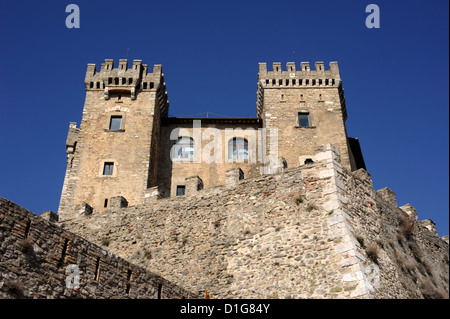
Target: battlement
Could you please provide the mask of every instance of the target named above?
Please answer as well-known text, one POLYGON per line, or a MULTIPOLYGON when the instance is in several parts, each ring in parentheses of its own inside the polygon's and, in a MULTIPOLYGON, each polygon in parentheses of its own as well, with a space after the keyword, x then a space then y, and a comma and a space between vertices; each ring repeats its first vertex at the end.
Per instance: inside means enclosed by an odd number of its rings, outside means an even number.
POLYGON ((337 62, 330 62, 328 71, 325 69, 324 62, 318 60, 315 64, 315 70, 311 70, 309 62, 300 62, 300 70, 297 70, 295 62, 287 62, 285 71, 282 70, 281 62, 274 62, 273 65, 272 71, 268 71, 266 63, 259 63, 259 68, 258 79, 264 87, 277 87, 281 86, 296 87, 339 87, 341 84, 340 74, 337 62))
POLYGON ((85 85, 86 91, 99 90, 103 90, 105 93, 105 97, 108 98, 110 93, 130 94, 133 100, 137 91, 155 91, 159 88, 160 84, 164 84, 164 76, 162 72, 162 66, 158 64, 154 65, 152 74, 148 72, 148 65, 142 63, 142 60, 135 60, 134 59, 130 69, 127 59, 120 59, 117 68, 114 68, 114 60, 110 59, 105 59, 105 62, 101 64, 100 72, 97 73, 96 64, 88 64, 85 79, 85 85))

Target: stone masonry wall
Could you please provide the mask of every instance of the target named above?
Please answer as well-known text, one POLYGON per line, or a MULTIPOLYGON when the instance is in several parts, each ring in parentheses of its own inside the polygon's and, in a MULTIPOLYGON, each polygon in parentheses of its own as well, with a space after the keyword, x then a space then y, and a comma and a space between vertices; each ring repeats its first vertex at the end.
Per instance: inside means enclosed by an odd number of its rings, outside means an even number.
MULTIPOLYGON (((57 226, 53 223, 40 217, 13 203, 0 197, 0 298, 122 298, 193 298, 197 297, 159 276, 151 273, 72 233, 57 226), (79 269, 79 288, 75 287, 71 288, 66 285, 66 279, 73 275, 69 265, 77 265, 79 269)), ((48 212, 41 215, 52 221, 55 217, 54 213, 48 212)))
POLYGON ((449 249, 448 242, 438 237, 436 231, 431 231, 423 225, 427 221, 419 221, 415 209, 409 203, 398 208, 394 192, 386 187, 377 191, 373 190, 371 176, 364 170, 359 170, 351 174, 343 174, 342 176, 345 186, 345 195, 348 199, 346 209, 349 213, 348 222, 357 241, 357 251, 363 258, 362 262, 367 275, 377 280, 373 282, 373 297, 379 298, 448 298, 449 284, 449 249))
POLYGON ((431 223, 426 223, 428 229, 418 221, 409 239, 399 238, 399 218, 403 216, 406 205, 400 209, 391 200, 393 191, 373 191, 370 175, 362 169, 352 173, 342 167, 338 150, 332 146, 325 146, 315 156, 317 162, 296 168, 286 169, 279 174, 239 180, 242 171, 230 175, 226 185, 202 190, 182 196, 151 201, 144 205, 111 210, 64 221, 64 227, 84 236, 95 243, 131 262, 165 277, 186 289, 202 293, 207 289, 212 298, 403 298, 444 297, 448 295, 448 243, 430 232, 431 223), (376 257, 370 250, 376 243, 376 257), (403 258, 403 267, 398 263, 403 258))
POLYGON ((204 188, 208 188, 223 184, 225 183, 225 174, 226 170, 237 167, 241 168, 247 177, 255 177, 260 175, 260 162, 258 162, 257 155, 256 139, 258 127, 256 125, 242 124, 239 128, 233 127, 235 129, 231 135, 224 130, 229 129, 229 124, 203 124, 199 130, 201 136, 194 136, 192 123, 188 124, 167 125, 162 128, 160 143, 161 143, 161 151, 159 161, 159 166, 158 179, 161 193, 166 197, 171 196, 176 196, 176 189, 177 185, 184 185, 185 178, 195 175, 198 175, 202 180, 204 184, 204 188), (170 139, 172 133, 175 128, 181 128, 190 137, 198 140, 199 146, 198 153, 199 158, 198 162, 187 163, 179 159, 171 159, 171 150, 176 140, 170 139), (228 159, 228 153, 229 139, 237 136, 247 138, 249 142, 249 151, 254 147, 254 154, 250 151, 251 161, 246 160, 239 163, 228 159), (255 134, 253 140, 245 135, 246 129, 255 134), (217 160, 206 160, 204 156, 213 156, 217 156, 217 160), (217 149, 211 150, 206 147, 212 147, 213 141, 217 142, 217 149), (218 134, 215 136, 208 136, 213 132, 218 134), (255 142, 255 146, 250 144, 255 142), (204 152, 208 154, 201 154, 204 152))

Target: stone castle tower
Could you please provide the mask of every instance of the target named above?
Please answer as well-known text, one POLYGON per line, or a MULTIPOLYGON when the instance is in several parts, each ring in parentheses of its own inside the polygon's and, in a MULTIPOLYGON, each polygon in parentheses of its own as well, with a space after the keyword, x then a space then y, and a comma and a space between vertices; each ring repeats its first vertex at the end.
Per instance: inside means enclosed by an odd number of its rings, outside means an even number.
POLYGON ((167 116, 168 105, 161 65, 155 65, 152 73, 148 72, 148 67, 139 60, 134 60, 131 68, 128 67, 128 61, 124 59, 119 61, 119 66, 115 69, 113 60, 105 60, 101 67, 100 72, 96 72, 95 64, 88 64, 85 80, 86 96, 80 128, 76 128, 76 123, 70 123, 66 145, 67 153, 67 169, 59 209, 61 219, 70 218, 78 204, 87 203, 96 210, 108 207, 109 198, 119 195, 124 196, 131 204, 140 203, 145 189, 155 184, 157 171, 158 143, 160 128, 160 117, 167 116))
MULTIPOLYGON (((112 198, 121 197, 121 201, 131 205, 142 203, 149 195, 150 188, 162 197, 173 196, 184 193, 188 178, 195 183, 194 187, 208 188, 224 184, 226 171, 238 167, 249 177, 255 177, 264 172, 259 162, 253 161, 251 157, 233 158, 231 148, 234 141, 240 138, 247 153, 254 140, 248 138, 248 132, 258 132, 262 129, 277 130, 278 140, 277 167, 294 167, 315 161, 315 148, 331 143, 340 150, 343 166, 350 170, 361 168, 364 164, 357 139, 348 138, 345 125, 347 115, 340 74, 337 63, 332 61, 327 71, 323 62, 316 62, 315 70, 311 70, 308 62, 301 62, 301 70, 297 70, 294 62, 287 63, 287 71, 282 70, 281 63, 273 63, 273 71, 268 71, 265 63, 260 63, 257 88, 257 113, 255 118, 190 118, 168 117, 169 105, 161 65, 154 65, 152 74, 141 60, 134 60, 130 69, 126 59, 121 59, 116 69, 113 60, 107 59, 98 73, 95 64, 88 64, 85 80, 86 97, 81 124, 70 123, 66 145, 67 155, 67 169, 59 209, 60 220, 73 218, 77 212, 90 213, 108 209, 112 198), (188 136, 178 136, 181 141, 192 140, 192 147, 199 151, 207 147, 202 137, 195 134, 192 126, 195 121, 201 124, 201 134, 213 128, 221 140, 220 161, 211 164, 203 161, 176 161, 169 157, 177 140, 172 140, 173 130, 181 128, 189 131, 188 136), (231 129, 236 129, 231 137, 226 131, 231 129)), ((273 141, 267 136, 265 146, 274 146, 273 141)), ((259 139, 255 149, 260 150, 262 143, 259 139)))
MULTIPOLYGON (((257 103, 258 117, 262 118, 264 127, 278 129, 278 151, 290 167, 302 165, 307 160, 314 160, 315 148, 330 143, 338 147, 341 153, 343 166, 349 169, 355 170, 365 164, 356 162, 350 144, 356 141, 348 138, 345 124, 347 113, 342 83, 337 62, 330 62, 328 71, 324 69, 324 62, 315 62, 315 70, 311 70, 309 62, 302 62, 300 71, 296 69, 295 63, 289 62, 286 66, 286 71, 282 70, 281 63, 273 63, 273 71, 268 72, 266 63, 259 63, 257 103)), ((354 151, 359 153, 358 148, 354 151)))

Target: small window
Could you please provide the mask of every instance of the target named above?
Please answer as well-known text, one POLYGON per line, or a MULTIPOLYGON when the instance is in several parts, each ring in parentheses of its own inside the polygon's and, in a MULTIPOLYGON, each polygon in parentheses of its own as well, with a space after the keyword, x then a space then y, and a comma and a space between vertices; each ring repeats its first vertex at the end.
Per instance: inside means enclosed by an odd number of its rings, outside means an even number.
POLYGON ((97 257, 96 262, 95 277, 95 279, 94 280, 98 282, 100 277, 100 259, 101 258, 97 257))
POLYGON ((119 85, 119 78, 114 78, 115 84, 115 85, 119 85))
POLYGON ((114 163, 112 162, 105 162, 104 164, 103 175, 106 176, 111 176, 113 175, 114 163))
POLYGON ((179 185, 181 186, 177 186, 177 189, 176 196, 181 196, 185 195, 185 186, 183 185, 179 185))
POLYGON ((300 127, 309 127, 310 125, 310 118, 309 113, 305 112, 300 112, 298 115, 298 122, 300 127))
POLYGON ((113 115, 115 116, 111 116, 110 124, 109 129, 112 130, 117 130, 121 129, 122 117, 121 115, 113 115))
POLYGON ((108 201, 107 197, 104 201, 104 208, 107 208, 108 206, 108 201))

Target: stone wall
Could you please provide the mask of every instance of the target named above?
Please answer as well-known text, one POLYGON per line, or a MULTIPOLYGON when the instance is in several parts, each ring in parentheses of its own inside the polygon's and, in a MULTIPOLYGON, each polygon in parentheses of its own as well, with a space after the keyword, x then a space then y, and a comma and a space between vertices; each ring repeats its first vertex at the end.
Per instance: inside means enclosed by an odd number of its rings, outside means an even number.
POLYGON ((160 143, 161 151, 159 161, 158 181, 162 197, 176 196, 176 192, 177 186, 185 185, 185 178, 195 175, 198 175, 202 180, 204 184, 204 188, 208 188, 220 185, 225 183, 225 174, 226 170, 237 167, 241 168, 247 177, 255 177, 260 175, 261 158, 257 158, 257 147, 258 125, 254 120, 249 120, 250 124, 243 120, 239 123, 237 119, 233 120, 209 119, 197 120, 197 125, 201 126, 195 133, 193 127, 193 120, 185 123, 176 122, 174 118, 174 124, 167 124, 162 127, 160 143), (193 138, 195 156, 188 162, 184 159, 171 158, 171 152, 177 138, 183 136, 193 138), (248 139, 249 160, 242 160, 238 163, 234 160, 230 160, 228 156, 228 150, 229 140, 235 137, 240 137, 248 139), (176 130, 179 129, 178 134, 176 130))
POLYGON ((423 225, 427 221, 419 221, 415 209, 409 203, 398 208, 394 192, 386 187, 376 192, 373 188, 371 177, 366 171, 361 169, 351 174, 341 174, 345 186, 343 195, 346 199, 345 210, 349 212, 348 222, 356 241, 357 252, 362 258, 362 263, 367 276, 372 279, 371 286, 373 298, 435 298, 448 297, 449 285, 449 250, 448 242, 438 237, 435 229, 431 231, 423 225))
POLYGON ((48 220, 55 220, 56 215, 50 211, 42 214, 46 220, 7 200, 0 198, 0 298, 122 298, 191 298, 196 296, 159 276, 151 273, 72 233, 57 226, 48 220), (79 272, 79 288, 74 281, 67 286, 66 279, 74 277, 72 265, 77 265, 79 272))
MULTIPOLYGON (((278 174, 242 179, 243 171, 237 168, 226 171, 226 184, 202 190, 193 186, 182 196, 159 199, 156 195, 141 205, 129 206, 124 197, 112 198, 110 210, 79 215, 58 223, 69 232, 1 198, 0 235, 1 297, 68 298, 72 297, 93 298, 176 298, 204 295, 206 289, 212 298, 448 298, 449 280, 448 238, 438 238, 433 221, 419 221, 414 208, 409 203, 398 208, 394 192, 387 188, 375 192, 369 173, 361 169, 352 173, 342 167, 338 149, 330 145, 318 149, 313 163, 294 168, 283 169, 278 174), (66 289, 66 268, 71 263, 80 267, 80 290, 66 289)), ((54 213, 46 212, 41 215, 49 220, 56 220, 54 213)), ((195 176, 189 179, 194 184, 202 180, 195 176)))
POLYGON ((130 261, 179 284, 186 289, 202 293, 207 289, 212 298, 421 298, 425 296, 441 297, 448 295, 448 243, 417 222, 412 235, 405 239, 399 239, 399 220, 404 214, 402 209, 385 196, 394 194, 386 189, 378 192, 373 190, 370 176, 364 169, 351 173, 341 166, 338 149, 328 145, 315 154, 316 162, 299 167, 286 169, 279 174, 247 179, 239 179, 243 172, 228 172, 227 184, 194 192, 179 197, 154 200, 142 205, 96 213, 64 222, 64 227, 84 236, 98 245, 108 241, 106 249, 130 261), (405 271, 399 263, 401 257, 410 263, 417 260, 416 268, 405 271), (376 243, 376 255, 370 252, 376 243))

